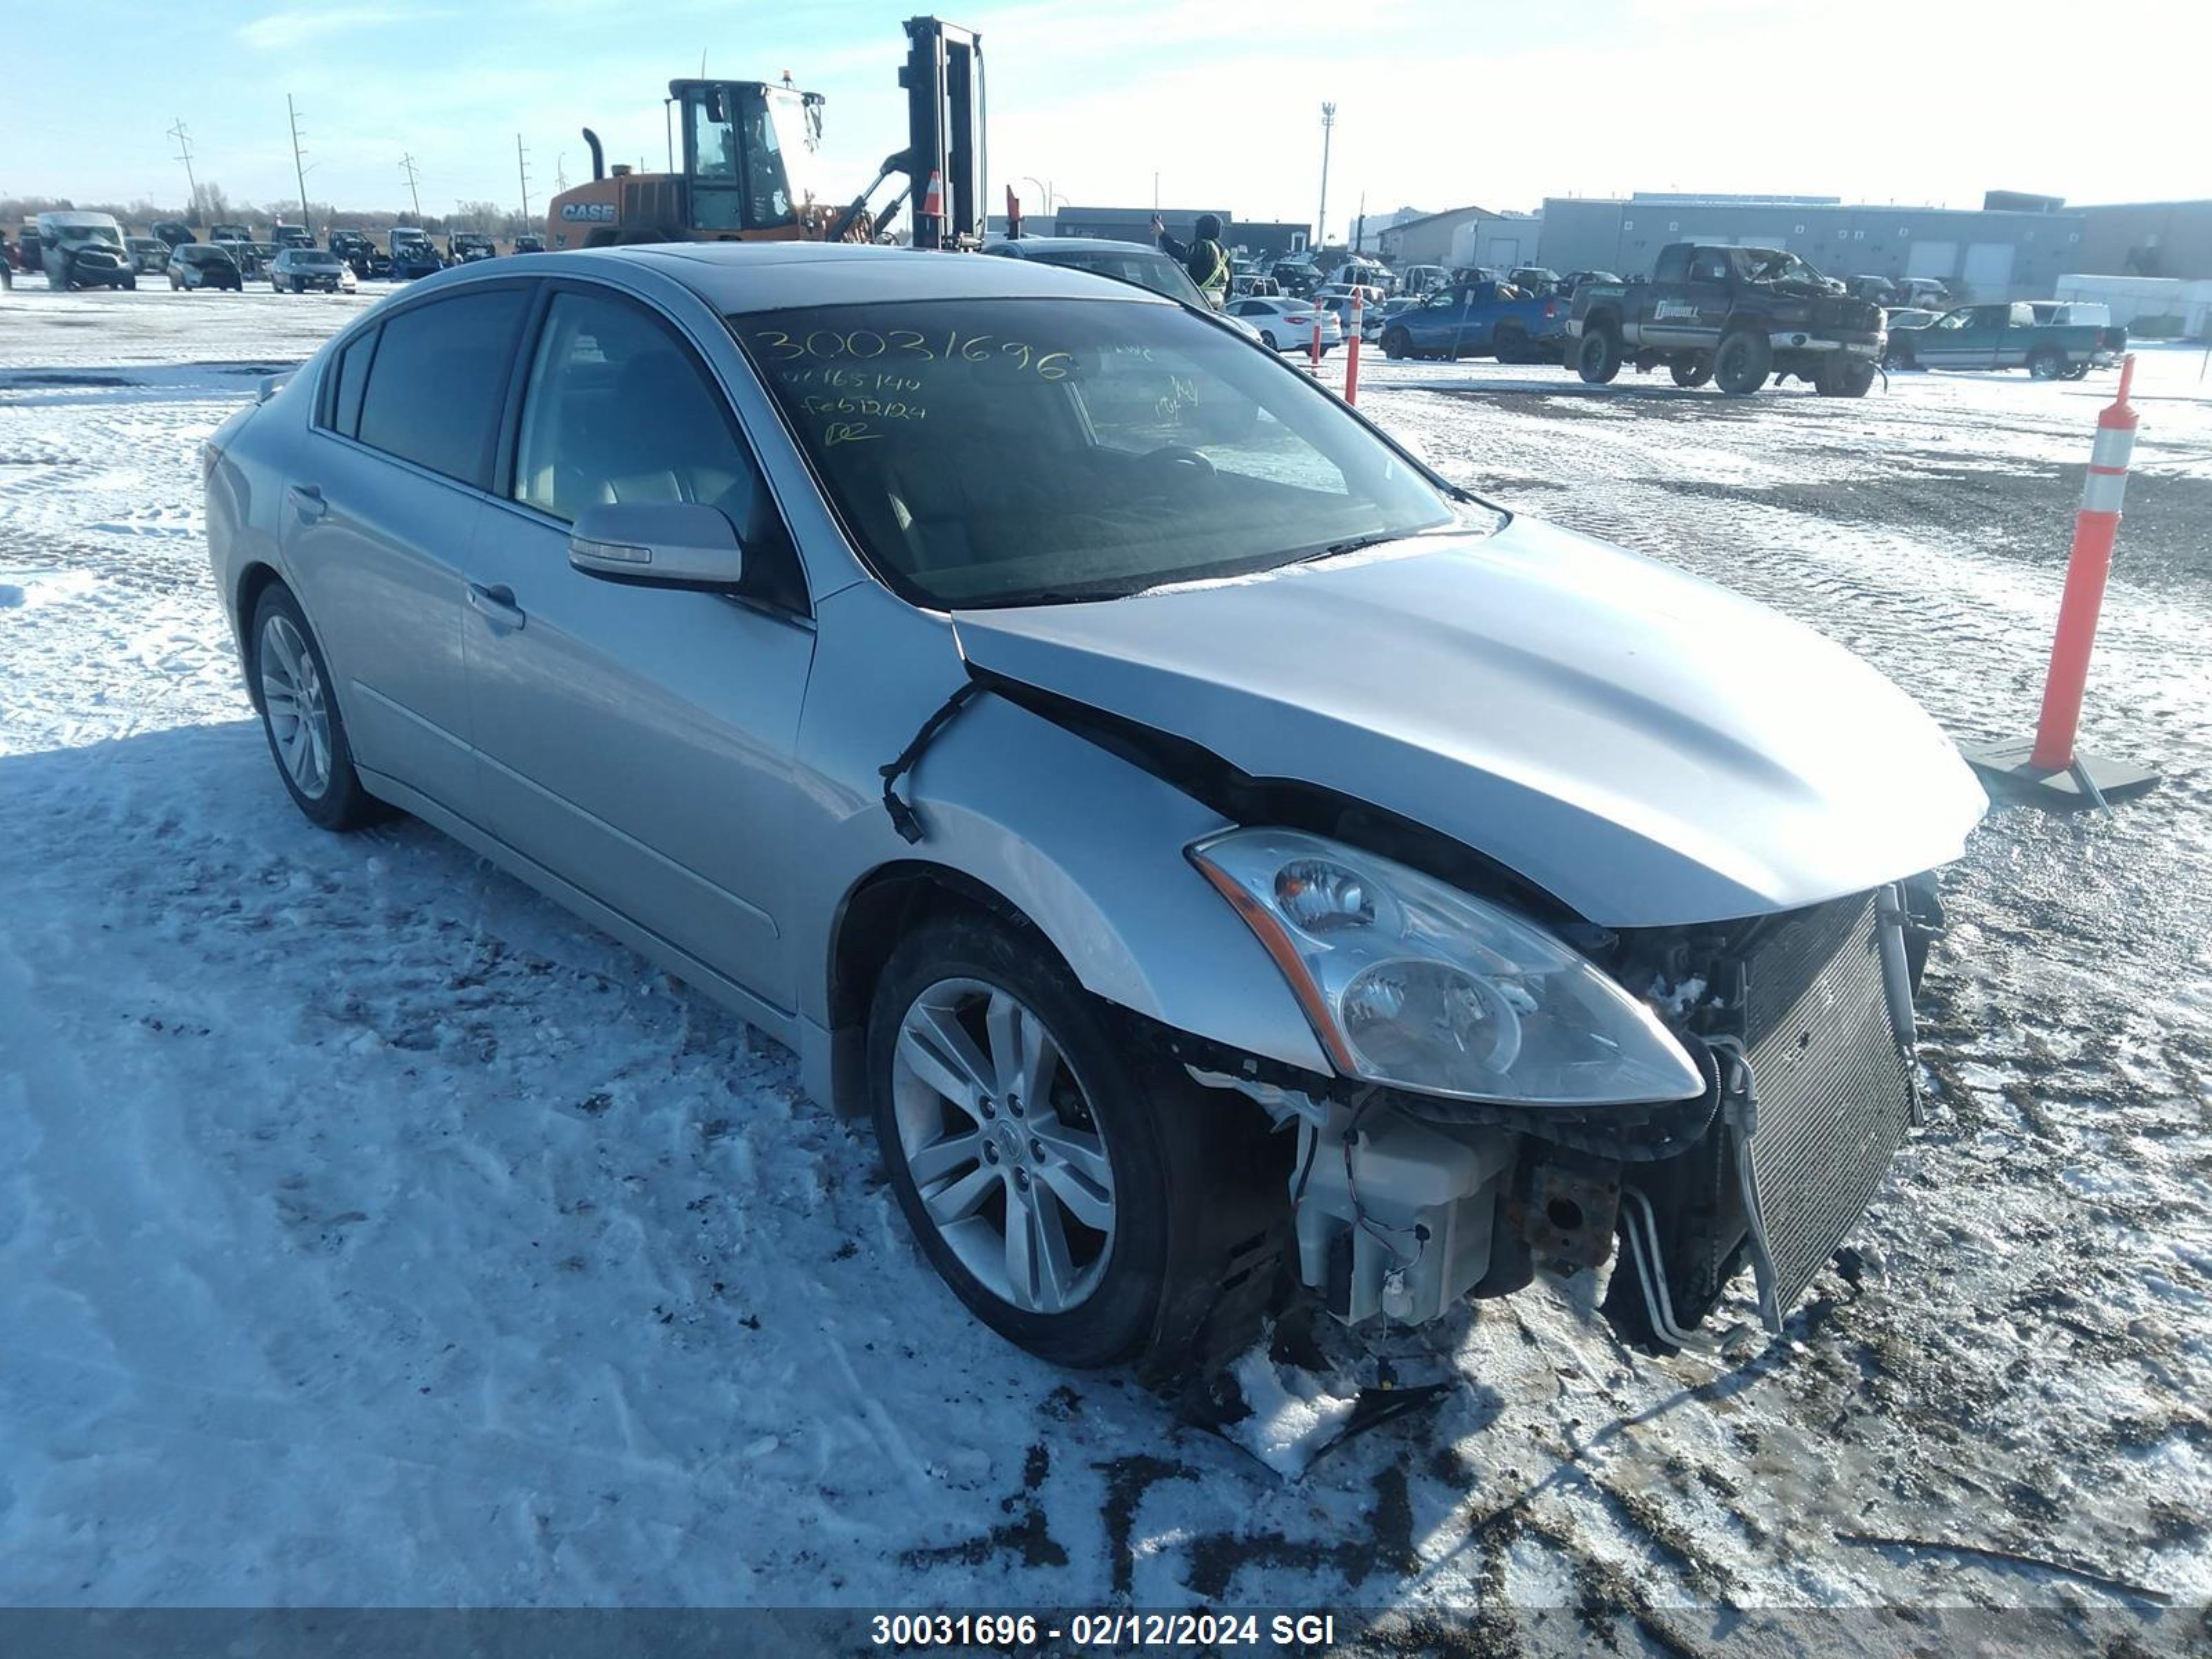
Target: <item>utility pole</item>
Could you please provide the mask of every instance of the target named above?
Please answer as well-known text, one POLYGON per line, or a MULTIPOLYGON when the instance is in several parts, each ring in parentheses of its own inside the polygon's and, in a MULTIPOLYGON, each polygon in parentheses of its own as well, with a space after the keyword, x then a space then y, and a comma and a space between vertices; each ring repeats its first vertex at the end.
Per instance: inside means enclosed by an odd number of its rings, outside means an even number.
POLYGON ((565 171, 565 152, 556 153, 556 194, 565 194, 568 189, 565 171))
POLYGON ((1322 106, 1322 120, 1324 139, 1321 191, 1316 245, 1318 249, 1327 246, 1326 228, 1326 215, 1330 149, 1337 106, 1332 101, 1325 101, 1322 106))
POLYGON ((526 150, 523 146, 522 136, 519 132, 516 137, 519 174, 521 197, 521 216, 526 224, 530 216, 530 184, 526 150))
POLYGON ((200 202, 191 163, 191 137, 183 118, 179 115, 175 124, 167 133, 179 143, 179 152, 176 158, 183 163, 187 174, 189 196, 187 209, 185 217, 187 225, 197 227, 200 218, 200 202))
POLYGON ((419 223, 422 217, 417 185, 417 170, 415 160, 410 153, 404 155, 399 166, 407 177, 416 220, 419 223))
POLYGON ((298 116, 292 95, 287 94, 288 110, 295 165, 295 177, 299 185, 301 204, 302 210, 302 227, 312 235, 312 225, 304 180, 304 169, 298 116))
POLYGON ((1364 252, 1364 189, 1360 196, 1358 214, 1355 223, 1354 252, 1364 252))

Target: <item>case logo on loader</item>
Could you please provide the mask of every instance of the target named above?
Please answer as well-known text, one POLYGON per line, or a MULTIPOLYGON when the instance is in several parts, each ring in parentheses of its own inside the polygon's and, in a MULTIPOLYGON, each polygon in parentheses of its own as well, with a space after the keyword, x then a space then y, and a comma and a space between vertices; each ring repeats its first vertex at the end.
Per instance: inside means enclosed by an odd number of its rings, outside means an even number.
POLYGON ((573 222, 612 222, 617 219, 617 209, 616 204, 599 202, 566 204, 562 208, 560 216, 563 221, 573 222))

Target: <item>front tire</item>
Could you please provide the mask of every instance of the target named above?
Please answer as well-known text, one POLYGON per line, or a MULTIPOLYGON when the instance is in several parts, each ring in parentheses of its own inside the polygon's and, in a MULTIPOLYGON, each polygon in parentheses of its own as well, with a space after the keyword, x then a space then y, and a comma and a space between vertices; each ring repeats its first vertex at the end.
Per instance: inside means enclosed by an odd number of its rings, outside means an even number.
POLYGON ((1623 362, 1622 344, 1619 335, 1609 326, 1599 325, 1590 328, 1582 337, 1574 359, 1578 375, 1587 384, 1607 384, 1617 377, 1623 362))
POLYGON ((1163 1129, 1164 1114, 1208 1112, 1194 1085, 1132 1048, 1110 1014, 1033 935, 993 919, 957 915, 924 926, 897 946, 877 985, 866 1042, 870 1105, 890 1183, 926 1258, 973 1314, 1008 1340, 1052 1363, 1084 1369, 1115 1364, 1135 1355, 1152 1332, 1169 1285, 1171 1193, 1185 1205, 1204 1204, 1208 1176, 1175 1152, 1184 1139, 1163 1129))
POLYGON ((343 718, 331 691, 332 679, 317 640, 296 600, 281 583, 271 583, 258 599, 249 635, 248 679, 279 775, 301 811, 318 826, 337 833, 349 832, 390 815, 390 809, 367 793, 356 769, 343 718))
POLYGON ((1756 392, 1764 385, 1771 367, 1771 345, 1765 336, 1752 330, 1740 328, 1729 333, 1721 342, 1714 359, 1714 378, 1723 392, 1731 396, 1743 396, 1756 392))
POLYGON ((1386 358, 1393 361, 1402 360, 1411 355, 1409 337, 1404 328, 1394 328, 1385 331, 1382 339, 1382 348, 1386 358))

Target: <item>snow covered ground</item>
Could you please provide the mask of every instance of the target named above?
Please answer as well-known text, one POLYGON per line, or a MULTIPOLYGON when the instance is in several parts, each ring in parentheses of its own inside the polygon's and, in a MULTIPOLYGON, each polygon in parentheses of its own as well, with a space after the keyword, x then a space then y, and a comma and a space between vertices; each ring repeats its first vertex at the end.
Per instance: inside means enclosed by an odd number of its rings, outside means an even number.
MULTIPOLYGON (((669 979, 416 823, 339 840, 311 830, 283 795, 244 695, 204 568, 196 446, 253 387, 374 297, 50 295, 34 284, 0 301, 0 1603, 20 1605, 1336 1605, 1509 1632, 1519 1610, 1561 1607, 1627 1652, 1719 1649, 1735 1607, 2105 1608, 2147 1618, 2152 1650, 2198 1637, 2212 1587, 2212 416, 2194 350, 2146 354, 2142 444, 2094 684, 2086 742, 2164 766, 2166 787, 2108 818, 1997 811, 1951 884, 1956 927, 1931 975, 1932 1121, 1784 1340, 1732 1369, 1628 1353, 1592 1318, 1588 1284, 1468 1310, 1440 1334, 1463 1384, 1443 1407, 1355 1439, 1292 1483, 1226 1443, 1182 1429, 1125 1376, 1062 1375, 1006 1347, 966 1317, 911 1249, 864 1134, 799 1100, 790 1059, 669 979)), ((2112 382, 1913 375, 1850 404, 1795 390, 1736 403, 1636 378, 1594 392, 1559 370, 1368 359, 1362 406, 1505 503, 1629 544, 1742 587, 1869 654, 1968 742, 2028 731, 2090 428, 2112 382)))

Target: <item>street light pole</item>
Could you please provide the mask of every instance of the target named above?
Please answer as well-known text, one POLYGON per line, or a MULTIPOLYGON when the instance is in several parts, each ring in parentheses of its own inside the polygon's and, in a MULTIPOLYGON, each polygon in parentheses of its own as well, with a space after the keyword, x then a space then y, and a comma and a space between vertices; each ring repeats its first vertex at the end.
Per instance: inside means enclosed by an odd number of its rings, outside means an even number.
POLYGON ((1337 106, 1332 101, 1326 101, 1322 105, 1324 140, 1320 200, 1316 245, 1317 249, 1327 246, 1326 227, 1326 216, 1330 150, 1337 106))

